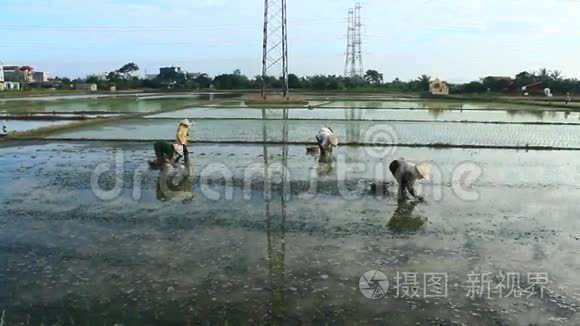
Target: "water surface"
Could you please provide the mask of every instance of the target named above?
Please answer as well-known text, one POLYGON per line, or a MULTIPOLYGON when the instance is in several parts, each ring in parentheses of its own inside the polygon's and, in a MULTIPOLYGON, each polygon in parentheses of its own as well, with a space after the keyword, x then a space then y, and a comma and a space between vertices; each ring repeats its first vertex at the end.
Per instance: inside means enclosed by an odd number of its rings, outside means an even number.
MULTIPOLYGON (((544 325, 577 325, 580 290, 578 243, 580 234, 576 205, 580 191, 575 165, 578 152, 539 152, 530 151, 398 149, 394 154, 376 158, 359 148, 338 148, 335 161, 321 162, 318 157, 306 155, 303 146, 192 145, 194 180, 180 189, 159 190, 159 172, 141 168, 153 154, 150 144, 130 143, 75 143, 30 145, 16 144, 0 149, 0 201, 6 209, 0 211, 0 261, 1 288, 0 299, 8 324, 28 323, 56 323, 65 319, 74 325, 90 319, 98 324, 234 323, 246 320, 270 324, 289 320, 307 324, 360 323, 506 325, 528 325, 531 321, 544 325), (421 190, 427 197, 426 203, 400 203, 391 195, 377 197, 358 186, 358 181, 373 175, 393 157, 433 161, 442 175, 421 190), (526 274, 533 271, 549 273, 550 281, 545 297, 468 299, 468 273, 502 272, 526 274), (407 298, 395 295, 396 273, 435 273, 448 273, 448 296, 444 298, 407 298), (363 297, 358 288, 361 275, 368 270, 382 270, 392 283, 385 298, 374 302, 363 297), (467 190, 479 193, 477 200, 463 200, 454 188, 462 183, 452 175, 466 161, 476 162, 484 173, 467 190), (113 189, 113 174, 102 174, 97 188, 91 187, 91 176, 99 164, 122 164, 120 195, 108 200, 99 199, 96 191, 113 189), (265 159, 274 172, 279 166, 287 166, 288 176, 272 175, 272 193, 263 189, 265 159), (249 198, 244 197, 244 176, 252 169, 249 198), (176 192, 193 193, 189 201, 176 192), (115 153, 122 153, 122 160, 115 162, 115 153), (363 164, 352 171, 348 164, 363 164), (335 191, 344 183, 344 194, 335 191), (313 179, 318 189, 308 187, 313 179)), ((393 181, 387 173, 378 179, 393 181)))
MULTIPOLYGON (((534 125, 512 124, 506 125, 434 122, 430 123, 408 122, 332 121, 331 125, 342 143, 387 144, 442 144, 465 145, 506 146, 540 146, 580 148, 580 139, 579 126, 571 125, 534 125)), ((312 143, 317 130, 326 124, 319 121, 292 121, 272 120, 268 121, 238 120, 198 120, 190 132, 192 141, 245 142, 280 142, 287 141, 291 142, 312 143), (282 134, 285 126, 289 129, 287 138, 282 134)), ((172 139, 180 119, 138 119, 108 123, 103 125, 79 128, 74 130, 54 133, 50 138, 87 139, 139 139, 143 140, 172 139)))

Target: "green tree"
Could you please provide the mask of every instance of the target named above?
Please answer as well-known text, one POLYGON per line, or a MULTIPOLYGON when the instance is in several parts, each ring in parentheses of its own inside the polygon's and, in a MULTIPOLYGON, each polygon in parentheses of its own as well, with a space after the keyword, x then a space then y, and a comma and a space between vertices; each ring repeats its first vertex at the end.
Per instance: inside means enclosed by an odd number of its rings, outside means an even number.
POLYGON ((549 82, 551 79, 551 71, 546 68, 542 68, 538 70, 537 74, 537 78, 541 81, 545 83, 549 82))
POLYGON ((108 78, 106 79, 112 82, 115 82, 119 80, 121 76, 119 72, 117 71, 112 71, 108 73, 106 78, 108 78))
POLYGON ((224 74, 216 76, 213 81, 214 86, 218 89, 239 89, 248 88, 249 84, 249 79, 245 76, 241 74, 237 74, 224 74))
POLYGON ((429 91, 431 81, 431 77, 425 74, 422 75, 417 78, 418 85, 422 91, 429 91))
POLYGON ((132 62, 130 63, 128 63, 123 66, 118 70, 116 71, 120 74, 123 75, 125 79, 129 79, 130 78, 132 73, 138 71, 140 69, 137 64, 136 64, 132 62))
POLYGON ((212 82, 212 78, 206 73, 201 73, 192 80, 194 80, 194 84, 196 88, 206 89, 211 87, 212 82))
POLYGON ((293 74, 289 74, 288 77, 288 87, 292 89, 297 89, 302 88, 302 84, 300 79, 297 75, 293 74))
POLYGON ((364 79, 374 85, 379 85, 383 83, 383 74, 382 74, 375 70, 367 70, 365 74, 364 79))
POLYGON ((561 81, 563 79, 562 76, 562 72, 559 70, 553 70, 550 74, 550 78, 555 81, 561 81))

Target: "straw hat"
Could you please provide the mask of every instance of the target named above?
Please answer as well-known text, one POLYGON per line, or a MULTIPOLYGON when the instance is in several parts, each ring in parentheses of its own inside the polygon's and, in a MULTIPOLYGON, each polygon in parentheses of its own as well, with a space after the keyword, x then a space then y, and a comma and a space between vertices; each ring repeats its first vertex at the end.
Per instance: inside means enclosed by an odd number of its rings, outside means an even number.
POLYGON ((180 124, 187 126, 188 128, 191 127, 192 123, 187 119, 183 119, 185 120, 180 121, 180 124))
POLYGON ((339 142, 337 137, 334 133, 333 129, 332 128, 327 126, 328 127, 322 128, 324 129, 322 130, 327 129, 327 132, 330 132, 329 140, 330 142, 333 146, 337 146, 339 142))
POLYGON ((184 155, 183 149, 183 145, 177 144, 173 144, 173 146, 174 152, 183 157, 184 155))
POLYGON ((423 163, 416 166, 416 170, 422 178, 428 181, 430 180, 430 176, 431 172, 430 166, 427 164, 423 163))
POLYGON ((338 139, 334 133, 330 135, 329 138, 330 141, 333 146, 337 146, 339 142, 338 139))

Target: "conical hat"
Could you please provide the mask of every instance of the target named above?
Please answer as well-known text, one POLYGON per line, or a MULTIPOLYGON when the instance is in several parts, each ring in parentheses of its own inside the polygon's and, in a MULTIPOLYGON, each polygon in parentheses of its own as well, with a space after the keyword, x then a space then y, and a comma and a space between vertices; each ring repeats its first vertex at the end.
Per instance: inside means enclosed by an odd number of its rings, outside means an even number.
POLYGON ((183 147, 183 145, 177 144, 173 144, 173 146, 174 152, 181 156, 184 156, 183 147))
POLYGON ((338 139, 334 133, 330 135, 329 139, 330 141, 333 146, 337 146, 339 142, 338 139))
POLYGON ((417 173, 418 172, 425 180, 429 181, 430 179, 431 170, 429 165, 425 163, 423 163, 416 166, 417 173))

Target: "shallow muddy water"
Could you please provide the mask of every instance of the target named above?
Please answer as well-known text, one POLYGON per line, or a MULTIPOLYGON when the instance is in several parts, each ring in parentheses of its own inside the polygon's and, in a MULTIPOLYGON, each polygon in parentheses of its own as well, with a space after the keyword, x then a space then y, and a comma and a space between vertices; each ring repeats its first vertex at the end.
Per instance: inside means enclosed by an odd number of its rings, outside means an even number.
POLYGON ((372 101, 335 101, 322 105, 322 107, 349 108, 372 108, 395 109, 399 108, 408 109, 436 109, 440 110, 451 109, 473 110, 492 109, 498 109, 502 110, 509 109, 527 109, 534 108, 534 106, 528 106, 520 104, 512 104, 489 102, 471 102, 453 101, 431 100, 390 100, 386 101, 382 100, 372 101))
POLYGON ((44 127, 69 124, 75 122, 70 120, 52 120, 48 121, 40 120, 2 120, 0 116, 0 129, 5 125, 8 133, 13 132, 17 132, 28 131, 44 127))
MULTIPOLYGON (((289 121, 275 120, 267 121, 245 120, 198 120, 192 129, 190 137, 193 141, 236 142, 287 142, 312 143, 317 130, 325 125, 330 125, 337 134, 341 143, 372 144, 395 144, 416 145, 448 144, 459 146, 465 145, 500 146, 540 146, 570 148, 580 148, 580 139, 579 126, 571 125, 535 125, 513 124, 506 125, 434 122, 427 123, 413 122, 328 121, 289 121), (282 134, 286 125, 289 131, 287 139, 282 134)), ((121 139, 126 140, 139 139, 143 140, 171 139, 180 119, 137 119, 55 133, 48 138, 69 139, 101 139, 108 140, 121 139)))
MULTIPOLYGON (((154 112, 164 110, 176 109, 181 107, 185 107, 189 104, 195 104, 200 99, 199 96, 190 96, 178 97, 167 96, 153 97, 154 96, 143 97, 127 96, 119 98, 106 98, 98 100, 94 99, 80 100, 75 100, 43 101, 31 99, 24 101, 0 103, 0 112, 5 113, 47 112, 92 112, 96 111, 101 112, 120 112, 125 113, 154 112)), ((207 101, 208 105, 213 102, 207 101)))
MULTIPOLYGON (((504 110, 439 110, 417 109, 355 109, 321 108, 310 109, 298 108, 288 109, 288 119, 301 120, 365 120, 388 121, 405 121, 410 120, 417 121, 490 122, 513 123, 543 122, 548 123, 580 123, 580 113, 572 112, 530 110, 526 111, 504 110)), ((283 119, 283 109, 267 109, 263 114, 262 109, 254 108, 204 108, 200 107, 152 115, 147 118, 180 118, 203 119, 262 119, 263 115, 267 119, 283 119)))
MULTIPOLYGON (((396 148, 386 154, 383 148, 340 147, 330 159, 306 154, 304 146, 279 146, 195 144, 191 148, 193 177, 166 187, 159 171, 149 170, 145 161, 153 157, 151 144, 135 143, 73 142, 69 143, 4 143, 0 150, 0 201, 4 208, 0 213, 0 301, 7 324, 30 323, 98 324, 239 323, 449 325, 579 325, 577 311, 580 298, 580 222, 577 217, 577 199, 580 194, 577 151, 448 150, 396 148), (368 192, 368 181, 376 179, 392 183, 386 165, 394 156, 432 162, 433 180, 420 188, 427 202, 398 202, 392 194, 378 195, 368 192), (470 298, 469 273, 549 273, 543 296, 518 297, 491 293, 491 298, 470 298), (370 270, 382 271, 390 281, 384 299, 368 300, 359 289, 361 275, 370 270), (447 273, 447 296, 428 299, 423 291, 425 274, 447 273), (396 292, 397 274, 418 275, 419 298, 405 296, 403 283, 396 292), (479 176, 465 185, 464 178, 477 169, 479 176), (110 189, 120 189, 117 195, 106 198, 110 189), (115 174, 102 163, 120 167, 115 174), (271 181, 265 185, 264 165, 271 181)), ((529 284, 523 275, 521 288, 529 284)))

